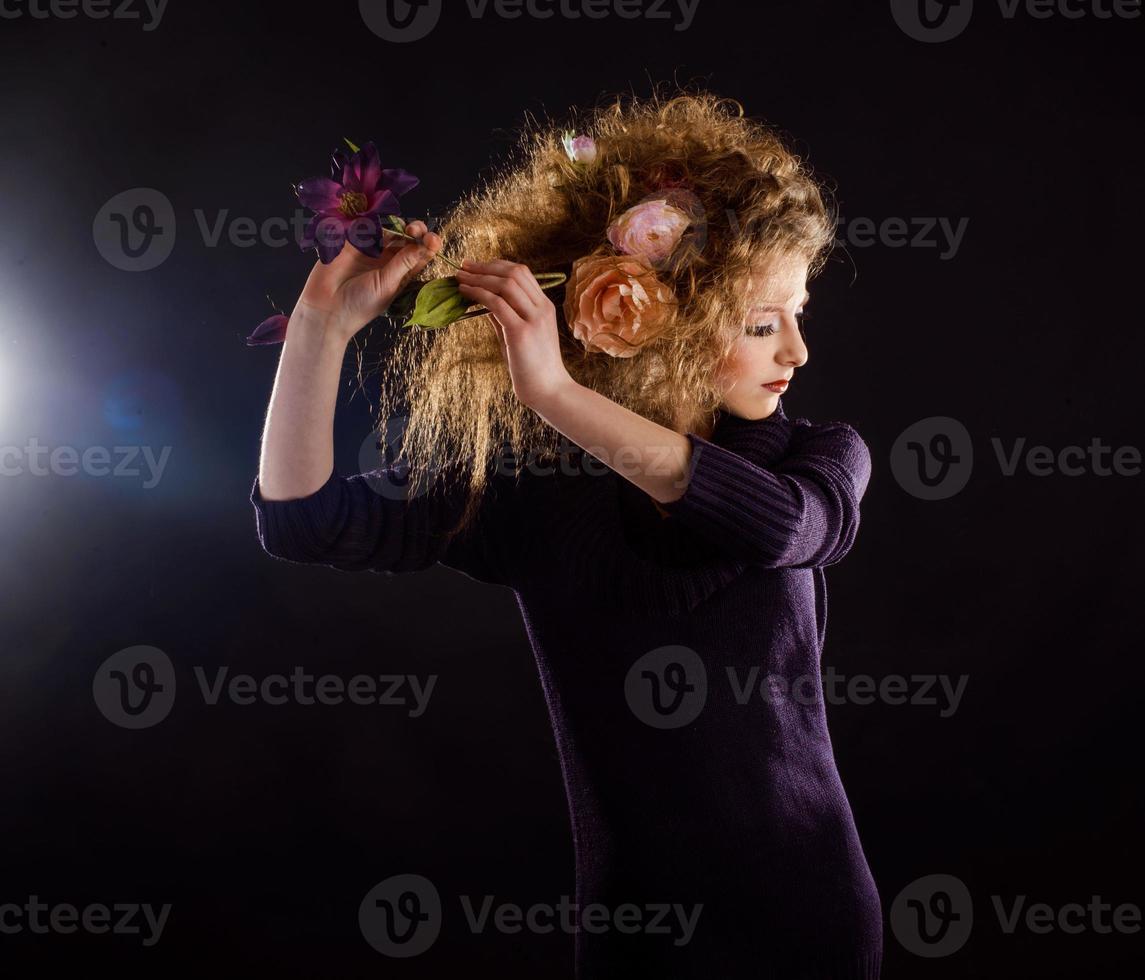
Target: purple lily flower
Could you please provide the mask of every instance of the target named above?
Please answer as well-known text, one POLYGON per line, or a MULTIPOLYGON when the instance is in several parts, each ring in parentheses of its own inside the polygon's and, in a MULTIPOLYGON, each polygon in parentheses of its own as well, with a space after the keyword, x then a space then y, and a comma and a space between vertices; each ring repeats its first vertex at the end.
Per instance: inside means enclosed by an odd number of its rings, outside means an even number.
POLYGON ((313 177, 298 183, 297 192, 301 204, 315 212, 303 232, 299 243, 302 249, 316 248, 321 262, 328 265, 348 242, 367 256, 376 257, 381 254, 385 217, 400 214, 399 198, 418 185, 418 178, 400 168, 382 169, 375 143, 370 142, 349 156, 339 149, 333 154, 331 178, 313 177))

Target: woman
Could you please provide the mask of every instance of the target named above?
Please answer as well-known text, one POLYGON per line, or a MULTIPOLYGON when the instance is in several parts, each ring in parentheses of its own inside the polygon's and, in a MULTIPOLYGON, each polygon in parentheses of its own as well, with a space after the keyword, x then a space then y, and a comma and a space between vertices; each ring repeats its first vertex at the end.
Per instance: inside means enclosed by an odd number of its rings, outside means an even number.
POLYGON ((377 475, 334 473, 332 435, 336 391, 347 344, 439 253, 443 240, 416 221, 406 231, 421 243, 393 246, 375 260, 346 247, 332 263, 316 265, 292 314, 266 424, 259 475, 252 492, 262 546, 277 558, 390 574, 441 563, 516 591, 547 699, 568 792, 576 859, 578 906, 602 905, 608 926, 577 931, 577 971, 583 978, 875 978, 883 950, 880 903, 834 763, 819 680, 826 608, 824 567, 842 560, 854 541, 871 464, 867 448, 852 427, 787 419, 780 400, 808 355, 801 323, 809 278, 822 266, 835 224, 816 181, 773 132, 708 93, 618 101, 592 113, 575 141, 544 125, 525 137, 521 160, 458 204, 442 227, 444 239, 467 259, 456 276, 464 299, 490 312, 431 334, 408 330, 390 360, 382 416, 408 398, 407 454, 413 460, 444 459, 430 489, 403 500, 378 491, 377 475), (570 271, 563 302, 554 303, 530 270, 570 271), (503 447, 534 452, 527 465, 504 466, 503 447), (557 459, 561 436, 576 446, 557 459))

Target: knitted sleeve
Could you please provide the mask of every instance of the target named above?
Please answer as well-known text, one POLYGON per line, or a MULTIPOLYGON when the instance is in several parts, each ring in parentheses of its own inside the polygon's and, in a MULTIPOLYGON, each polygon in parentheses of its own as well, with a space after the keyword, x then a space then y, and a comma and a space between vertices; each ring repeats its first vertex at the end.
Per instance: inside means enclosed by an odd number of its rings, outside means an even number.
POLYGON ((819 567, 839 562, 853 545, 859 522, 859 505, 871 473, 870 451, 854 429, 843 423, 822 425, 793 424, 790 443, 783 457, 765 467, 692 433, 686 433, 692 448, 688 481, 683 496, 662 506, 666 511, 717 544, 731 556, 771 567, 819 567))
POLYGON ((502 508, 497 505, 498 489, 491 480, 477 516, 466 530, 448 541, 445 534, 460 516, 466 488, 434 482, 426 492, 403 499, 394 482, 386 479, 391 470, 342 477, 334 470, 323 485, 309 496, 287 501, 268 501, 262 497, 257 476, 249 496, 255 510, 257 535, 264 550, 273 557, 292 562, 324 565, 345 571, 371 571, 387 575, 424 569, 438 562, 489 584, 510 584, 508 536, 497 531, 494 525, 502 508))

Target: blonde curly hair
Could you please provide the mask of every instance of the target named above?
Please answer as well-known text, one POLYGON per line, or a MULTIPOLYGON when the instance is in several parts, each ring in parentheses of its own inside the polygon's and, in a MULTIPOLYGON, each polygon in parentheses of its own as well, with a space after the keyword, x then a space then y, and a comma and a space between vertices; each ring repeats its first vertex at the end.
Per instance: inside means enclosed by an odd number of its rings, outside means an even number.
MULTIPOLYGON (((573 379, 659 424, 680 431, 709 427, 721 402, 716 371, 745 331, 751 304, 747 283, 768 259, 796 254, 808 260, 812 274, 820 270, 835 234, 835 210, 821 184, 771 127, 746 116, 740 103, 705 91, 655 91, 649 96, 617 95, 583 114, 574 109, 567 120, 541 122, 531 119, 521 128, 518 152, 449 210, 438 228, 447 255, 484 261, 500 258, 525 264, 535 272, 568 272, 576 258, 610 251, 605 229, 619 214, 665 187, 683 187, 696 197, 705 215, 696 243, 659 275, 674 290, 679 303, 668 327, 630 358, 588 352, 573 337, 564 316, 562 289, 553 290, 563 360, 573 379), (594 163, 573 163, 561 140, 566 130, 593 137, 598 152, 594 163)), ((554 459, 563 437, 516 398, 489 315, 463 320, 439 331, 403 330, 382 369, 380 423, 408 414, 402 449, 411 461, 433 459, 452 480, 469 486, 470 496, 454 534, 465 528, 475 513, 495 459, 508 447, 515 458, 554 459)), ((449 275, 453 270, 437 259, 426 274, 449 275)))

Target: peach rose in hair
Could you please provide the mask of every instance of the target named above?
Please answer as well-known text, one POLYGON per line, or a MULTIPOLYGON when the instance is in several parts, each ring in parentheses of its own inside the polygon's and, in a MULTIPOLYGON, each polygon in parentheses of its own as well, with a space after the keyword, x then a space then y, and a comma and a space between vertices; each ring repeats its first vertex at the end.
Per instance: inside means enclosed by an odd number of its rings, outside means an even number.
POLYGON ((671 316, 677 301, 670 288, 661 282, 645 261, 638 257, 608 255, 584 257, 573 262, 564 309, 566 319, 575 338, 590 352, 602 352, 615 357, 629 357, 635 355, 643 345, 661 333, 671 316))

